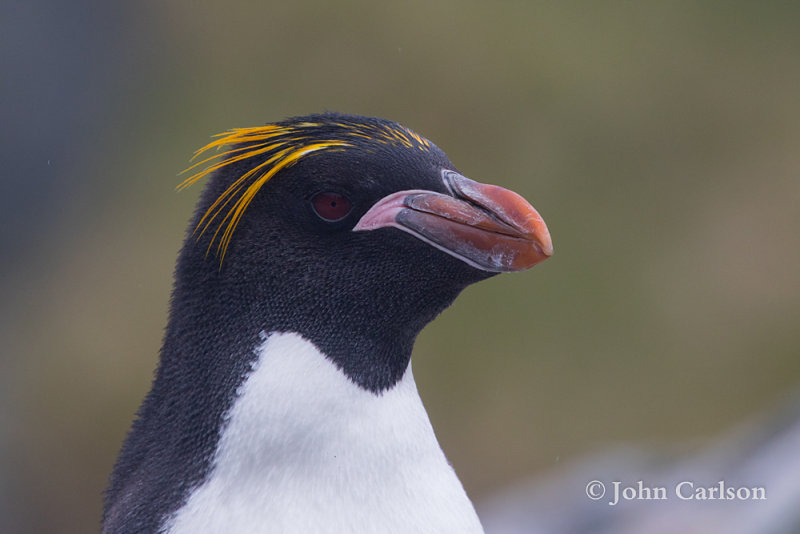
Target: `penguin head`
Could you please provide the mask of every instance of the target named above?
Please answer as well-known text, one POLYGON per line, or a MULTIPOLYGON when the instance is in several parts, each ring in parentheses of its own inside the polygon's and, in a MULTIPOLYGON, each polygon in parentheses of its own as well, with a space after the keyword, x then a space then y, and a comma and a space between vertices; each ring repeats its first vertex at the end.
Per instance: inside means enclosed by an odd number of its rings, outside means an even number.
POLYGON ((263 127, 232 130, 198 152, 227 146, 225 150, 200 162, 207 166, 185 181, 187 185, 210 173, 211 178, 202 197, 176 274, 176 294, 220 306, 254 324, 252 329, 270 331, 298 330, 317 344, 355 381, 371 390, 387 387, 401 376, 405 364, 396 362, 398 351, 409 356, 415 335, 467 286, 501 272, 524 270, 547 258, 553 252, 548 231, 537 211, 518 195, 502 188, 472 181, 461 175, 443 152, 431 142, 399 124, 385 120, 338 114, 326 114, 295 118, 263 127))

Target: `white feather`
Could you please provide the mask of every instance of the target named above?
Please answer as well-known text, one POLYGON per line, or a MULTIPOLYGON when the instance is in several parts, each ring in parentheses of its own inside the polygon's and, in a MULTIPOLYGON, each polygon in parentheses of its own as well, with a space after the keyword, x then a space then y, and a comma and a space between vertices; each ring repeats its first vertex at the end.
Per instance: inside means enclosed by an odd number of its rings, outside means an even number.
POLYGON ((359 388, 313 345, 295 333, 271 334, 258 349, 258 357, 226 418, 208 479, 192 492, 186 504, 164 524, 164 531, 173 534, 226 533, 304 533, 373 533, 466 534, 483 532, 473 507, 439 446, 419 395, 409 366, 402 380, 380 396, 359 388))

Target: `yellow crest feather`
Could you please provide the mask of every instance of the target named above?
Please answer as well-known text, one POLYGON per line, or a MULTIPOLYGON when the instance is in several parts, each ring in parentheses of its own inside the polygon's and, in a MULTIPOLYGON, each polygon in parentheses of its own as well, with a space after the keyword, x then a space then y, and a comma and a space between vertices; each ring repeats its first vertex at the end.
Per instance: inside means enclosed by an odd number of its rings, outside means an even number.
POLYGON ((362 139, 383 144, 393 144, 423 150, 430 150, 431 144, 427 140, 402 126, 391 123, 366 123, 344 120, 340 122, 325 121, 321 122, 309 121, 273 124, 257 127, 237 128, 215 135, 215 139, 195 152, 192 162, 213 150, 219 150, 228 145, 233 148, 219 152, 194 163, 180 174, 201 168, 180 183, 176 189, 182 190, 211 174, 237 162, 263 157, 267 158, 232 182, 201 217, 194 231, 199 240, 216 220, 217 226, 208 246, 207 255, 216 242, 216 252, 221 265, 234 232, 245 211, 262 186, 278 172, 294 164, 302 158, 315 152, 333 150, 343 150, 363 143, 362 139), (320 127, 325 127, 330 136, 320 135, 320 127))

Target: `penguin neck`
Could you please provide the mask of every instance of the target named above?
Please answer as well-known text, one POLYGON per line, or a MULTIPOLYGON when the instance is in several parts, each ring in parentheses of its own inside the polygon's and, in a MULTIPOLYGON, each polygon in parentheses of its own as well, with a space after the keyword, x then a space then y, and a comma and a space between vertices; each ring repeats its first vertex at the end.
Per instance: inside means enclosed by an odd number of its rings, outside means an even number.
MULTIPOLYGON (((265 334, 295 333, 312 344, 319 353, 319 365, 326 364, 360 394, 378 398, 395 389, 406 375, 416 334, 455 298, 461 288, 450 286, 446 276, 432 289, 419 289, 411 283, 406 291, 398 291, 396 278, 386 275, 393 285, 378 292, 355 284, 348 286, 349 296, 332 307, 314 299, 327 293, 268 272, 259 276, 234 262, 225 265, 226 272, 203 257, 203 250, 189 239, 179 258, 168 324, 155 381, 141 407, 116 464, 106 496, 104 531, 117 532, 122 524, 153 525, 182 507, 192 489, 204 484, 210 477, 226 419, 240 397, 239 393, 259 360, 265 334)), ((301 375, 286 382, 290 387, 298 387, 305 378, 301 375)), ((263 366, 263 371, 280 373, 280 367, 263 366)), ((313 281, 323 278, 316 272, 306 277, 313 281)))
MULTIPOLYGON (((312 342, 343 372, 364 389, 377 392, 390 388, 402 378, 409 363, 414 342, 419 332, 454 300, 463 287, 444 275, 438 280, 428 280, 429 284, 409 283, 400 275, 390 272, 365 280, 340 279, 338 274, 326 274, 324 265, 290 269, 268 268, 265 274, 233 260, 220 271, 215 263, 202 258, 202 247, 187 246, 182 253, 178 268, 169 324, 162 356, 162 364, 170 364, 174 358, 196 358, 198 353, 211 354, 212 358, 231 358, 225 352, 232 344, 236 346, 243 360, 250 360, 260 332, 295 332, 312 342), (339 288, 339 294, 331 298, 331 287, 339 288), (186 347, 193 347, 194 354, 184 354, 186 347)), ((203 363, 220 365, 220 361, 203 363)))

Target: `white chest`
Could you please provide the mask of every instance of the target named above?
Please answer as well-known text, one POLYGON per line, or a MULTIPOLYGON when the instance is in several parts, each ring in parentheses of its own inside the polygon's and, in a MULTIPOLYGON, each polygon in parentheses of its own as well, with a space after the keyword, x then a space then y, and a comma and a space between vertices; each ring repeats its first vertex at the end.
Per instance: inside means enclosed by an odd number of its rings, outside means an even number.
POLYGON ((349 380, 315 346, 297 334, 272 334, 260 347, 253 369, 238 391, 238 397, 226 417, 209 478, 191 493, 187 503, 163 525, 169 534, 227 533, 304 533, 375 533, 466 534, 483 532, 470 501, 441 450, 417 392, 410 367, 398 385, 378 396, 362 389, 349 380))

